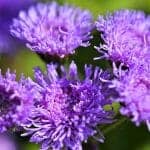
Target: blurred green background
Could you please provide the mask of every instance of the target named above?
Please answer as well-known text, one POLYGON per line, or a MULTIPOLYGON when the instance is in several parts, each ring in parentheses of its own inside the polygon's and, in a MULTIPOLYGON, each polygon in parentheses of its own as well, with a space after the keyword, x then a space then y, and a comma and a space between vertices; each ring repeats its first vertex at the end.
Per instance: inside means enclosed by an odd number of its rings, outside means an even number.
MULTIPOLYGON (((145 126, 143 125, 137 128, 130 121, 126 121, 121 125, 119 126, 113 130, 105 134, 106 139, 104 144, 99 144, 99 148, 97 149, 104 150, 150 150, 150 134, 145 126)), ((91 11, 96 19, 99 14, 104 14, 107 12, 125 8, 130 9, 136 9, 145 11, 146 13, 150 13, 150 0, 58 0, 58 2, 62 4, 64 3, 68 3, 91 11)), ((24 49, 25 50, 21 50, 14 56, 1 56, 0 62, 0 66, 4 72, 8 66, 12 70, 16 70, 18 74, 23 73, 27 76, 32 76, 32 70, 34 66, 39 66, 43 68, 44 70, 45 66, 45 65, 36 54, 32 53, 30 50, 24 49)), ((74 59, 80 68, 81 73, 82 71, 82 66, 86 63, 90 64, 98 65, 104 68, 107 65, 106 62, 98 60, 99 61, 93 61, 93 57, 98 56, 98 55, 95 49, 94 51, 93 45, 98 45, 99 41, 99 35, 96 33, 94 33, 94 40, 92 40, 92 47, 91 45, 88 49, 86 48, 79 48, 74 56, 71 57, 71 59, 74 59)), ((27 139, 25 138, 16 137, 17 141, 18 142, 20 146, 20 150, 38 150, 38 146, 27 142, 27 139)), ((85 145, 85 149, 89 149, 87 145, 85 145)))

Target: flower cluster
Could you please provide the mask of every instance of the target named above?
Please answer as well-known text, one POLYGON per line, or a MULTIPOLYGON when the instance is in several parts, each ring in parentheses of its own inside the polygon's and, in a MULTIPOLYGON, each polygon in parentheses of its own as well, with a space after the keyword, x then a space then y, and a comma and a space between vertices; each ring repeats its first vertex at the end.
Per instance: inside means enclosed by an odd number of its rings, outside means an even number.
POLYGON ((16 126, 20 126, 22 124, 27 123, 27 120, 30 113, 32 109, 33 105, 33 100, 34 96, 33 91, 33 86, 30 80, 31 79, 26 79, 22 76, 19 82, 16 81, 16 77, 15 73, 10 73, 9 69, 5 75, 2 75, 0 72, 0 132, 4 132, 13 128, 16 128, 16 126))
POLYGON ((101 16, 100 15, 98 20, 96 23, 97 29, 101 32, 101 36, 104 41, 104 44, 100 45, 101 46, 97 48, 102 54, 103 52, 105 58, 112 60, 110 61, 118 62, 122 63, 128 67, 131 67, 139 62, 139 60, 144 58, 144 56, 150 48, 150 17, 145 15, 144 12, 132 10, 119 10, 121 11, 117 11, 112 14, 109 14, 105 17, 101 16))
POLYGON ((150 100, 150 82, 149 78, 150 76, 150 72, 148 72, 145 70, 139 68, 134 70, 123 72, 125 71, 120 71, 120 74, 118 78, 114 80, 113 81, 113 86, 117 88, 116 89, 118 92, 120 97, 117 100, 121 103, 122 107, 121 107, 120 111, 122 115, 125 115, 131 118, 133 122, 135 122, 136 125, 139 126, 141 122, 145 122, 150 130, 150 104, 149 106, 150 100))
POLYGON ((41 54, 43 54, 55 56, 63 58, 67 55, 72 54, 74 53, 76 48, 80 46, 89 46, 89 42, 88 41, 93 37, 89 34, 93 28, 92 22, 92 16, 89 12, 85 10, 83 11, 78 8, 73 7, 68 5, 60 6, 55 2, 52 2, 47 4, 43 4, 41 3, 34 7, 30 7, 28 11, 29 12, 21 11, 18 18, 19 19, 14 19, 13 24, 11 27, 11 32, 14 36, 24 40, 27 44, 27 45, 31 50, 41 54))
POLYGON ((98 29, 101 33, 102 39, 104 40, 104 44, 97 48, 99 51, 103 53, 105 58, 109 59, 115 63, 120 63, 120 67, 117 71, 115 66, 114 68, 114 72, 117 78, 112 81, 113 85, 111 86, 115 87, 118 92, 119 96, 118 100, 121 104, 121 108, 120 110, 121 114, 125 115, 131 118, 134 123, 138 126, 141 122, 145 122, 150 129, 149 123, 150 119, 150 107, 149 103, 150 99, 150 44, 150 17, 145 15, 144 12, 137 11, 133 10, 121 10, 111 14, 107 15, 104 19, 101 15, 96 23, 98 29), (128 70, 123 70, 121 65, 127 66, 128 70))
MULTIPOLYGON (((38 88, 41 95, 36 102, 36 107, 31 115, 31 126, 25 126, 26 131, 27 129, 27 134, 32 134, 31 141, 38 143, 42 143, 41 150, 48 150, 49 148, 56 149, 60 149, 64 147, 74 150, 82 149, 81 142, 87 140, 89 136, 93 136, 96 134, 100 134, 96 130, 96 126, 105 124, 112 123, 113 114, 112 110, 105 110, 103 106, 112 104, 110 97, 106 96, 105 92, 107 91, 106 84, 108 83, 103 83, 100 78, 108 79, 109 75, 103 72, 97 67, 93 72, 91 66, 85 66, 85 79, 80 80, 78 74, 77 67, 74 62, 72 62, 68 71, 67 72, 63 66, 61 68, 61 75, 58 75, 57 70, 56 72, 57 67, 55 65, 51 64, 47 66, 47 73, 43 74, 39 68, 35 68, 35 82, 37 82, 39 87, 38 88)), ((103 142, 103 137, 100 136, 98 140, 103 142)))
MULTIPOLYGON (((89 11, 80 9, 66 4, 62 6, 53 1, 48 3, 40 3, 29 8, 28 11, 22 10, 19 14, 18 18, 14 18, 10 30, 11 34, 24 42, 32 51, 37 53, 44 61, 51 60, 51 63, 46 65, 47 67, 45 74, 37 66, 34 70, 34 79, 26 78, 22 75, 19 81, 16 80, 16 74, 12 73, 8 70, 3 76, 0 72, 0 133, 19 130, 24 131, 24 136, 30 136, 30 141, 41 145, 41 150, 47 150, 51 149, 56 150, 66 149, 71 150, 82 150, 82 142, 87 142, 89 137, 92 137, 98 141, 103 142, 104 138, 99 126, 108 125, 114 122, 114 118, 115 114, 113 108, 113 102, 121 103, 120 113, 128 117, 138 126, 142 123, 146 123, 150 131, 150 38, 150 16, 146 16, 144 12, 132 10, 121 10, 108 14, 104 17, 100 15, 94 26, 92 14, 89 11), (91 65, 85 65, 84 72, 81 76, 74 61, 67 67, 61 64, 62 59, 67 59, 69 55, 74 54, 76 49, 81 46, 86 47, 90 45, 90 40, 92 37, 92 31, 96 28, 100 33, 102 42, 97 49, 104 56, 100 56, 112 62, 112 69, 103 71, 98 67, 94 67, 91 65), (53 63, 58 58, 57 64, 53 63)), ((16 12, 12 11, 12 6, 9 0, 2 0, 0 3, 0 50, 6 49, 10 49, 11 38, 7 24, 10 24, 10 18, 15 17, 20 8, 25 8, 31 1, 27 0, 27 5, 23 5, 25 1, 14 1, 16 8, 16 12), (9 7, 9 12, 4 11, 9 7), (3 35, 6 30, 8 34, 3 35), (2 5, 4 9, 1 9, 2 5)))

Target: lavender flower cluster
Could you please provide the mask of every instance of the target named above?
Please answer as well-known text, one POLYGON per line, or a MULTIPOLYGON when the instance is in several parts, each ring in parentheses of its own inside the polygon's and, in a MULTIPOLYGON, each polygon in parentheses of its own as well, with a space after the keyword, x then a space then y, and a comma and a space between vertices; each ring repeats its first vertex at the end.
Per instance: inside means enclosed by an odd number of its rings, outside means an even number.
POLYGON ((107 15, 106 17, 100 16, 96 24, 98 30, 101 31, 101 36, 105 43, 101 45, 96 49, 100 52, 103 53, 103 57, 112 61, 114 65, 114 74, 117 78, 112 81, 112 87, 115 87, 118 92, 120 96, 116 100, 121 103, 121 108, 120 110, 121 114, 125 115, 131 118, 134 123, 138 126, 141 122, 145 122, 150 130, 150 70, 150 16, 145 16, 144 12, 132 10, 121 10, 107 15), (118 62, 120 65, 119 69, 117 69, 118 62), (122 69, 124 65, 127 69, 122 69))
MULTIPOLYGON (((34 79, 21 75, 20 81, 16 80, 16 74, 12 73, 8 70, 5 74, 0 73, 0 133, 18 131, 23 131, 23 136, 29 136, 31 142, 37 143, 41 145, 40 150, 47 150, 52 149, 55 150, 67 149, 76 150, 82 150, 82 142, 87 142, 90 136, 100 142, 104 142, 104 137, 99 127, 104 125, 111 126, 115 121, 115 113, 112 105, 115 101, 120 104, 120 113, 130 118, 137 126, 145 122, 150 130, 150 38, 150 16, 144 14, 144 12, 132 10, 121 10, 99 17, 95 24, 92 15, 89 11, 80 9, 69 5, 60 5, 55 2, 48 3, 40 3, 32 6, 27 10, 21 10, 17 18, 13 19, 13 23, 10 27, 10 31, 13 36, 23 41, 29 49, 41 56, 49 57, 51 61, 47 66, 46 73, 36 66, 34 70, 34 79), (76 49, 81 46, 86 47, 90 46, 90 41, 93 37, 91 32, 95 29, 100 32, 100 37, 103 41, 99 46, 95 46, 100 55, 99 59, 103 58, 110 61, 112 65, 112 70, 107 69, 103 71, 100 67, 95 67, 91 65, 85 65, 84 70, 84 75, 81 77, 77 66, 73 60, 68 67, 59 63, 54 63, 52 58, 56 56, 58 60, 65 59, 75 53, 76 49)), ((0 38, 0 45, 9 43, 0 38)), ((2 1, 2 4, 8 6, 7 3, 2 1)))
POLYGON ((15 36, 26 41, 28 47, 33 51, 44 54, 49 55, 55 55, 63 58, 64 57, 70 54, 73 54, 75 49, 80 46, 85 46, 86 48, 89 44, 89 39, 93 38, 90 34, 90 32, 93 28, 93 21, 92 16, 89 11, 83 11, 78 8, 73 7, 68 5, 60 6, 55 2, 51 2, 53 3, 48 3, 47 5, 40 3, 35 6, 31 7, 28 11, 29 12, 22 11, 19 13, 19 17, 18 19, 14 19, 14 23, 11 28, 11 33, 15 36))

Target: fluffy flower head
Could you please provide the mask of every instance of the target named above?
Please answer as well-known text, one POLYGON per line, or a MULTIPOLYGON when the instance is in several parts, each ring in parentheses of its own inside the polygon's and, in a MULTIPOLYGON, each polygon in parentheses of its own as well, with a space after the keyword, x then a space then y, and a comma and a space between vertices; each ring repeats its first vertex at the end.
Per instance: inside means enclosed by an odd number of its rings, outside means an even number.
POLYGON ((141 68, 135 68, 131 70, 126 72, 120 71, 120 73, 123 72, 121 73, 119 78, 113 81, 113 84, 116 88, 120 96, 120 98, 118 98, 118 101, 121 102, 122 106, 120 110, 121 114, 125 115, 131 118, 134 123, 138 126, 142 122, 147 124, 147 125, 150 130, 150 81, 149 79, 150 75, 150 71, 148 71, 148 68, 144 68, 144 70, 141 66, 141 68))
POLYGON ((29 8, 28 12, 22 11, 20 13, 18 19, 14 19, 13 26, 12 24, 11 30, 12 34, 17 37, 26 41, 27 45, 31 50, 41 54, 55 55, 61 57, 74 53, 76 48, 80 46, 88 46, 89 44, 88 40, 91 38, 90 33, 93 27, 92 22, 92 18, 91 14, 87 11, 80 10, 79 8, 76 8, 68 5, 60 6, 55 2, 50 2, 52 3, 48 3, 44 4, 40 3, 38 5, 29 8))
POLYGON ((26 127, 27 134, 32 134, 31 141, 42 144, 41 149, 44 150, 48 150, 49 148, 56 149, 60 149, 64 147, 69 149, 76 150, 82 149, 81 143, 84 141, 86 142, 89 136, 94 136, 98 140, 102 142, 104 137, 97 137, 93 135, 97 134, 102 135, 96 131, 96 126, 109 123, 112 123, 112 110, 105 110, 103 106, 111 104, 110 98, 107 93, 104 93, 107 88, 106 84, 100 81, 100 77, 104 77, 106 79, 109 77, 108 74, 102 73, 97 67, 94 72, 91 67, 85 66, 85 79, 81 80, 79 79, 77 71, 77 66, 72 62, 70 66, 69 71, 66 71, 62 66, 60 75, 59 76, 56 70, 58 68, 52 64, 47 66, 47 74, 43 74, 39 68, 35 68, 35 81, 38 83, 40 95, 36 103, 36 107, 33 112, 31 116, 31 127, 26 127))
POLYGON ((96 23, 97 29, 101 32, 101 36, 105 43, 98 48, 96 49, 105 55, 103 56, 115 62, 125 63, 123 64, 129 67, 130 67, 135 64, 142 59, 147 52, 150 48, 150 17, 145 15, 144 12, 132 10, 122 10, 112 13, 114 14, 109 14, 105 17, 99 16, 99 18, 97 22, 96 23))
POLYGON ((28 117, 33 105, 33 101, 32 86, 30 86, 30 80, 22 77, 19 82, 16 81, 16 77, 15 73, 11 73, 10 74, 9 69, 5 75, 2 75, 0 72, 0 132, 4 132, 7 130, 22 124, 26 123, 28 117))

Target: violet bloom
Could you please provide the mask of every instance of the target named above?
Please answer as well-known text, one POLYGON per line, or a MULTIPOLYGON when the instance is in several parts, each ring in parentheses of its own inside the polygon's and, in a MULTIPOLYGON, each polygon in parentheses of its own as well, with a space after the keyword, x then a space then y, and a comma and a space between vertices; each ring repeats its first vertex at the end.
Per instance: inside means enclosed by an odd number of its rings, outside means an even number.
POLYGON ((14 52, 20 44, 16 41, 16 39, 11 36, 9 27, 12 21, 12 18, 17 16, 19 11, 23 9, 26 9, 29 5, 33 4, 33 1, 35 0, 13 0, 13 3, 12 0, 0 0, 0 53, 8 53, 6 54, 12 53, 14 52))
POLYGON ((101 33, 101 36, 105 43, 98 48, 97 48, 100 53, 104 53, 102 57, 104 57, 113 61, 122 63, 128 67, 130 67, 134 65, 140 61, 140 59, 144 59, 144 56, 150 48, 150 16, 145 16, 144 12, 132 10, 119 10, 121 11, 117 11, 112 14, 109 14, 105 16, 107 17, 99 16, 98 22, 97 20, 96 24, 97 28, 101 33))
POLYGON ((52 3, 48 3, 44 4, 40 3, 34 7, 29 7, 31 8, 27 11, 29 12, 21 11, 18 18, 19 19, 14 19, 13 24, 11 27, 11 32, 14 36, 24 40, 26 41, 27 45, 31 50, 41 54, 47 54, 45 55, 55 56, 63 58, 67 55, 72 54, 74 53, 76 48, 80 46, 89 46, 89 41, 91 37, 90 33, 93 27, 92 20, 92 16, 88 11, 73 7, 68 5, 60 6, 55 2, 50 2, 52 3))
POLYGON ((16 81, 16 77, 15 73, 11 73, 10 74, 9 69, 4 76, 0 72, 0 131, 1 133, 13 128, 14 128, 17 126, 21 126, 21 124, 27 123, 27 119, 33 107, 33 87, 31 83, 30 85, 31 80, 29 79, 25 79, 22 75, 22 77, 19 82, 16 81))
POLYGON ((120 96, 120 98, 118 98, 118 102, 122 103, 121 104, 121 108, 120 111, 122 115, 125 115, 131 118, 134 123, 138 126, 141 124, 139 123, 146 123, 150 131, 150 67, 149 70, 147 65, 147 68, 139 67, 140 68, 137 67, 129 71, 125 71, 125 72, 120 70, 118 76, 119 74, 118 79, 113 80, 113 86, 112 84, 113 89, 115 87, 118 92, 120 96))
POLYGON ((111 105, 110 96, 104 92, 108 91, 108 87, 107 83, 104 83, 100 80, 107 80, 109 76, 107 73, 103 73, 98 67, 94 70, 92 70, 92 66, 85 66, 85 78, 81 80, 78 75, 76 63, 72 62, 70 66, 69 71, 66 71, 62 65, 61 69, 61 73, 59 75, 56 70, 58 68, 52 64, 47 66, 47 73, 43 74, 39 68, 35 68, 35 80, 39 85, 39 91, 41 95, 37 101, 36 106, 30 119, 31 123, 31 126, 26 126, 26 135, 32 135, 30 141, 42 144, 41 145, 41 150, 47 150, 51 148, 57 150, 63 148, 67 148, 71 150, 82 150, 82 143, 87 141, 88 137, 93 136, 99 141, 103 143, 103 137, 100 131, 96 130, 96 125, 102 125, 112 123, 113 114, 112 110, 105 110, 104 107, 106 105, 111 105))

